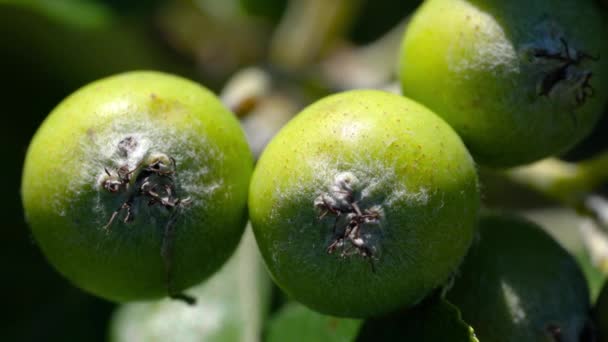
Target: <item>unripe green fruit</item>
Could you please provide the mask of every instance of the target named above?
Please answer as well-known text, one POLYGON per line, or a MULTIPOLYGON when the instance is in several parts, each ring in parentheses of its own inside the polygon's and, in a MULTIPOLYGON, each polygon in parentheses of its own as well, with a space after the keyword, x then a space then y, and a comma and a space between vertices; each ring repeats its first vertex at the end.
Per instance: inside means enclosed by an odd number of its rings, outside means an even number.
POLYGON ((132 72, 97 81, 79 90, 63 101, 46 119, 32 140, 26 158, 22 182, 22 195, 26 218, 37 242, 50 262, 65 276, 81 288, 105 298, 118 301, 153 298, 177 294, 182 290, 199 282, 216 270, 229 256, 237 245, 246 223, 246 203, 249 178, 252 170, 252 159, 238 122, 210 91, 188 80, 156 72, 132 72))
POLYGON ((428 0, 418 10, 409 25, 402 44, 400 63, 400 76, 404 95, 424 104, 441 116, 460 134, 477 162, 491 166, 512 166, 530 162, 565 151, 586 136, 599 118, 608 99, 608 37, 605 20, 596 0, 428 0))
POLYGON ((363 317, 385 313, 400 307, 413 305, 446 280, 464 255, 472 239, 479 203, 476 171, 471 157, 459 138, 449 126, 425 107, 400 96, 379 91, 363 90, 347 92, 327 97, 308 107, 282 129, 269 144, 259 160, 251 182, 249 202, 250 218, 258 244, 270 272, 279 286, 295 299, 320 312, 334 316, 363 317))
POLYGON ((576 261, 573 257, 537 225, 521 218, 503 214, 482 214, 479 227, 479 238, 473 245, 458 273, 453 288, 447 293, 447 299, 458 307, 461 311, 464 321, 471 325, 480 341, 514 341, 573 342, 588 341, 582 337, 590 333, 588 323, 590 304, 590 296, 585 278, 576 261))

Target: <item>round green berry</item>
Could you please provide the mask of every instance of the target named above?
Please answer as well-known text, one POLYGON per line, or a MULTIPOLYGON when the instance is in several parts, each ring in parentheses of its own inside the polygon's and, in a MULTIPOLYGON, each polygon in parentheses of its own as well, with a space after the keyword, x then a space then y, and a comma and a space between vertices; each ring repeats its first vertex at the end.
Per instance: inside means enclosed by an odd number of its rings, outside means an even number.
POLYGON ((495 167, 513 166, 530 162, 566 151, 588 134, 601 115, 608 98, 608 27, 597 2, 593 0, 428 0, 418 9, 408 27, 402 44, 400 60, 400 76, 403 94, 427 106, 445 119, 461 136, 477 162, 495 167))
POLYGON ((283 128, 267 147, 260 158, 252 178, 249 201, 250 217, 256 238, 267 266, 277 284, 295 299, 320 312, 336 316, 361 317, 381 314, 403 306, 413 305, 445 281, 464 255, 472 239, 479 203, 476 171, 471 157, 458 136, 447 124, 426 108, 406 98, 380 91, 362 90, 342 93, 327 97, 309 106, 283 128))
POLYGON ((36 133, 27 152, 22 181, 22 196, 26 219, 38 244, 50 262, 65 276, 78 286, 94 294, 116 301, 156 298, 169 294, 181 297, 182 290, 199 282, 219 268, 236 247, 246 223, 246 203, 249 180, 252 169, 252 158, 238 122, 211 92, 193 82, 175 76, 154 72, 132 72, 107 78, 90 84, 71 95, 55 108, 36 133))

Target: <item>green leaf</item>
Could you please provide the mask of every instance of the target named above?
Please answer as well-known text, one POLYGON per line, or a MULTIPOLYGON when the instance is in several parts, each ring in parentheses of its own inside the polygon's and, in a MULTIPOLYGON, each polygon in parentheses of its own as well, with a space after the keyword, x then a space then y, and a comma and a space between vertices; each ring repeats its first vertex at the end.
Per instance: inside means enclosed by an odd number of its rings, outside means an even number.
POLYGON ((364 342, 371 341, 375 342, 390 341, 438 341, 461 342, 479 342, 475 336, 472 328, 462 320, 459 310, 453 305, 438 295, 434 295, 415 307, 407 310, 403 310, 387 316, 363 320, 332 317, 318 313, 296 302, 287 303, 268 323, 266 341, 271 342, 280 342, 284 341, 297 342, 313 341, 318 342, 347 342, 351 341, 364 342))
POLYGON ((192 73, 190 66, 184 64, 166 48, 157 35, 150 34, 149 18, 139 16, 125 17, 100 3, 92 1, 60 0, 47 1, 39 0, 0 0, 0 53, 7 62, 19 63, 23 78, 32 77, 38 79, 40 74, 53 81, 51 87, 61 86, 67 89, 73 90, 94 80, 121 72, 133 70, 158 70, 187 76, 192 73))
POLYGON ((362 322, 361 320, 340 318, 324 315, 316 312, 296 302, 290 302, 274 315, 275 316, 269 321, 266 342, 281 342, 285 341, 296 342, 306 342, 310 341, 321 342, 346 342, 353 341, 356 336, 362 322))
POLYGON ((248 341, 259 341, 263 324, 270 302, 270 281, 263 267, 250 229, 248 229, 236 253, 221 270, 205 282, 185 292, 197 299, 196 305, 190 306, 182 302, 166 299, 154 302, 135 303, 123 305, 114 315, 110 329, 110 341, 119 342, 142 341, 219 342, 248 341))
POLYGON ((605 280, 606 276, 598 267, 594 265, 589 255, 588 251, 584 250, 580 250, 574 255, 577 261, 587 280, 590 290, 591 298, 591 302, 594 303, 598 297, 605 280))
POLYGON ((438 295, 434 295, 412 309, 401 311, 384 317, 368 319, 362 326, 356 342, 372 341, 376 342, 389 341, 438 341, 461 342, 479 342, 474 333, 473 328, 463 321, 459 310, 453 305, 438 295))
POLYGON ((35 13, 69 26, 84 28, 98 28, 110 24, 113 18, 111 11, 108 7, 97 1, 84 0, 54 0, 50 1, 46 0, 0 0, 0 5, 19 7, 30 10, 35 13))

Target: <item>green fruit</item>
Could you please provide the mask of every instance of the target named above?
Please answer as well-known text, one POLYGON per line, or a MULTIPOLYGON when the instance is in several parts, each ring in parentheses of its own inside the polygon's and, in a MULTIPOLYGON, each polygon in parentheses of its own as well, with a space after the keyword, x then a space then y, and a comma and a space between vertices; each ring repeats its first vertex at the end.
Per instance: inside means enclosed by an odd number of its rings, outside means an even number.
POLYGON ((277 284, 295 299, 320 312, 334 316, 361 317, 380 314, 418 302, 432 289, 443 283, 458 264, 468 248, 472 239, 479 203, 476 172, 472 159, 459 138, 447 124, 423 106, 400 96, 379 91, 362 90, 343 93, 325 98, 308 107, 284 127, 270 143, 260 158, 252 178, 249 201, 250 217, 256 238, 267 266, 277 284))
POLYGON ((512 166, 530 162, 565 151, 586 136, 599 118, 608 99, 608 38, 606 22, 595 0, 428 0, 419 8, 409 25, 402 44, 400 63, 400 77, 404 95, 424 104, 441 116, 459 133, 477 162, 491 166, 512 166))
POLYGON ((572 256, 537 225, 521 218, 502 214, 483 214, 479 226, 479 238, 473 245, 458 273, 453 288, 447 293, 447 299, 460 309, 464 320, 473 327, 480 341, 541 341, 568 342, 583 341, 582 337, 588 333, 588 315, 590 308, 590 295, 585 278, 576 261, 572 256))
POLYGON ((199 282, 219 268, 236 247, 246 223, 246 203, 249 178, 252 170, 252 158, 237 120, 221 104, 212 93, 191 81, 156 72, 132 72, 97 81, 77 91, 66 99, 49 115, 33 138, 26 157, 21 189, 26 218, 37 242, 50 262, 65 276, 78 286, 94 294, 116 301, 156 298, 169 294, 176 295, 182 290, 199 282))

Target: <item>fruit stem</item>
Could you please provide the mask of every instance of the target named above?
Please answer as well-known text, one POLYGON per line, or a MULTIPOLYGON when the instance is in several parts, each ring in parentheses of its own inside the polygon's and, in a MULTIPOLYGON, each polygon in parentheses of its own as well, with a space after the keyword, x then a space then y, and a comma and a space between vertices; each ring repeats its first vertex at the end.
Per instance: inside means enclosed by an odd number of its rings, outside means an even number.
POLYGON ((603 273, 608 274, 608 200, 602 196, 595 193, 596 189, 608 181, 608 150, 589 159, 576 163, 567 162, 552 158, 546 159, 530 165, 520 167, 505 171, 506 176, 517 183, 521 184, 541 193, 548 197, 558 201, 563 205, 574 209, 585 218, 580 225, 579 229, 583 243, 590 255, 594 265, 603 273))
POLYGON ((565 205, 579 209, 583 209, 586 197, 604 183, 608 181, 608 151, 604 151, 590 159, 575 163, 568 162, 553 158, 544 159, 536 163, 508 170, 505 173, 508 178, 520 184, 524 185, 549 197, 556 200, 565 205))
POLYGON ((362 1, 344 0, 327 1, 323 0, 291 0, 273 37, 270 50, 271 59, 274 64, 293 70, 302 69, 318 58, 325 48, 331 45, 332 41, 340 38, 353 20, 362 1))
POLYGON ((357 47, 341 48, 327 56, 321 63, 322 72, 332 86, 342 89, 369 88, 383 88, 391 84, 391 81, 397 71, 398 61, 398 54, 396 53, 399 49, 405 29, 410 19, 410 15, 396 25, 388 32, 374 41, 366 45, 357 47))

